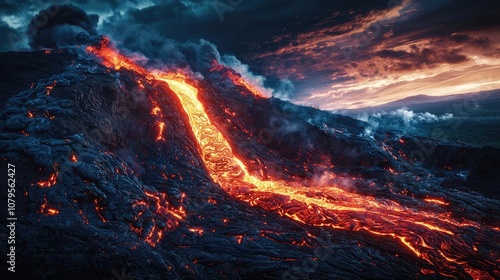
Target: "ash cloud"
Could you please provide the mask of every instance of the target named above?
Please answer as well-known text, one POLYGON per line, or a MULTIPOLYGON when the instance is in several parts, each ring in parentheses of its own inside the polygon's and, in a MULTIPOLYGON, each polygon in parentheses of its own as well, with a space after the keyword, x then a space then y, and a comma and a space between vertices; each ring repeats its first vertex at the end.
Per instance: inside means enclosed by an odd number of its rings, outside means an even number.
POLYGON ((91 43, 100 40, 96 29, 98 24, 99 16, 95 14, 87 14, 84 10, 72 5, 52 5, 49 8, 42 10, 32 18, 28 26, 27 34, 30 39, 29 44, 32 49, 51 48, 56 48, 75 45, 91 43))
POLYGON ((125 24, 128 20, 126 15, 124 19, 117 16, 107 20, 103 29, 105 34, 123 51, 129 56, 141 56, 147 58, 144 62, 146 66, 159 69, 178 68, 200 73, 204 73, 210 70, 213 65, 213 61, 221 61, 221 56, 215 45, 205 39, 200 39, 196 41, 188 41, 183 43, 166 37, 157 32, 153 27, 135 23, 125 24))
MULTIPOLYGON (((265 95, 270 96, 275 92, 280 96, 286 96, 286 90, 293 89, 292 81, 279 81, 273 85, 273 89, 265 84, 266 79, 262 76, 252 73, 248 65, 244 64, 234 56, 226 56, 222 59, 216 45, 204 39, 188 40, 182 42, 176 38, 167 37, 153 25, 146 24, 145 19, 137 16, 153 9, 151 8, 137 9, 132 8, 126 12, 113 9, 113 14, 105 18, 100 26, 98 14, 90 14, 78 7, 71 5, 54 5, 46 9, 42 10, 33 17, 28 26, 27 34, 29 38, 29 44, 32 49, 57 48, 76 45, 96 44, 101 38, 99 32, 111 37, 113 42, 130 57, 139 63, 149 67, 161 69, 182 69, 203 75, 213 68, 213 62, 216 61, 238 72, 253 85, 265 95)), ((173 3, 163 6, 171 11, 166 14, 175 19, 177 12, 184 14, 189 14, 190 9, 186 3, 173 3)), ((152 5, 153 8, 158 8, 158 5, 152 5)), ((146 16, 149 21, 151 17, 146 16)))
POLYGON ((130 24, 122 24, 129 21, 129 15, 124 16, 115 16, 107 20, 104 24, 104 30, 120 48, 129 51, 128 55, 133 56, 138 53, 142 56, 148 58, 147 65, 154 68, 165 69, 183 69, 204 75, 212 69, 215 61, 238 72, 247 81, 264 95, 269 97, 274 96, 280 98, 286 99, 294 89, 294 85, 290 80, 284 79, 279 80, 268 86, 266 78, 252 71, 249 65, 245 64, 234 55, 224 55, 220 53, 217 45, 205 39, 191 40, 181 42, 175 39, 171 39, 163 35, 151 26, 138 23, 130 24))

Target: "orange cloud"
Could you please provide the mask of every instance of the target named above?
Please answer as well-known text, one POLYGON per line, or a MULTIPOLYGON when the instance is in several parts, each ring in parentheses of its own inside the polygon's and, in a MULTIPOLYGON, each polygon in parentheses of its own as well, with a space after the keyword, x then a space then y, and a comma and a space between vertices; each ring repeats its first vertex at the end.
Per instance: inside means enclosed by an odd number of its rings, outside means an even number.
POLYGON ((465 34, 453 34, 447 38, 429 39, 413 41, 403 45, 398 45, 393 42, 382 44, 373 49, 367 57, 359 61, 341 67, 343 73, 352 79, 341 83, 336 83, 317 89, 309 96, 297 100, 298 103, 315 104, 321 104, 324 109, 356 108, 377 105, 420 94, 439 96, 468 93, 496 89, 500 88, 500 57, 500 48, 492 41, 486 37, 475 38, 465 34), (395 45, 391 48, 386 46, 395 45))
POLYGON ((500 77, 500 48, 493 36, 497 29, 486 33, 451 33, 435 32, 435 27, 424 28, 399 32, 397 24, 403 22, 417 12, 417 7, 413 1, 402 1, 400 5, 383 10, 371 11, 365 14, 353 16, 350 21, 339 24, 331 24, 341 15, 337 13, 319 23, 313 28, 294 37, 290 34, 274 38, 267 47, 278 44, 279 48, 256 55, 255 59, 266 65, 264 73, 282 78, 291 78, 303 84, 303 93, 296 96, 292 101, 302 104, 317 106, 323 109, 355 108, 378 105, 414 95, 423 94, 439 96, 474 92, 500 88, 500 84, 495 77, 500 77))

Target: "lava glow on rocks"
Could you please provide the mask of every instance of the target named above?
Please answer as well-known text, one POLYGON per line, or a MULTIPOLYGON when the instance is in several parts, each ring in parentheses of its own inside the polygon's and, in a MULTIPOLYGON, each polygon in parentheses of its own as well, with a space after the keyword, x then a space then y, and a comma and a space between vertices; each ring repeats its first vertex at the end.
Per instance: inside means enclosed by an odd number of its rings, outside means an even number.
MULTIPOLYGON (((447 203, 439 199, 430 198, 404 205, 392 200, 357 194, 346 190, 337 185, 322 184, 312 187, 302 186, 296 183, 274 180, 263 180, 249 172, 244 162, 235 156, 230 143, 210 120, 203 104, 198 98, 196 83, 180 73, 167 73, 156 70, 150 71, 136 64, 110 47, 106 38, 99 47, 90 46, 86 48, 87 52, 98 56, 105 66, 116 70, 127 69, 143 76, 148 83, 163 81, 177 96, 187 115, 201 153, 201 157, 212 179, 233 197, 245 201, 251 205, 275 212, 304 224, 340 230, 364 232, 376 236, 393 239, 407 248, 408 252, 439 268, 441 274, 445 275, 459 269, 466 272, 475 279, 490 279, 488 272, 479 270, 474 260, 481 260, 494 266, 496 261, 487 249, 478 250, 473 243, 485 239, 487 235, 499 235, 498 229, 490 228, 471 221, 452 218, 451 213, 446 210, 447 203)), ((143 234, 146 241, 154 246, 155 242, 161 238, 163 231, 155 229, 143 234)), ((245 87, 256 96, 262 96, 238 75, 230 78, 234 83, 245 87)), ((158 122, 158 140, 162 140, 165 123, 158 122)), ((150 112, 154 115, 161 114, 160 107, 154 106, 150 112)), ((191 227, 190 231, 203 235, 204 229, 191 227)), ((159 204, 158 211, 173 212, 169 208, 159 204)), ((177 211, 171 214, 180 219, 185 216, 177 211)), ((157 203, 164 201, 159 198, 151 198, 157 203)), ((242 237, 237 237, 238 243, 242 243, 242 237)), ((335 177, 335 173, 328 176, 335 177)))
POLYGON ((38 182, 38 186, 43 188, 47 187, 51 187, 55 185, 57 182, 57 173, 52 173, 49 178, 45 180, 41 180, 38 182))

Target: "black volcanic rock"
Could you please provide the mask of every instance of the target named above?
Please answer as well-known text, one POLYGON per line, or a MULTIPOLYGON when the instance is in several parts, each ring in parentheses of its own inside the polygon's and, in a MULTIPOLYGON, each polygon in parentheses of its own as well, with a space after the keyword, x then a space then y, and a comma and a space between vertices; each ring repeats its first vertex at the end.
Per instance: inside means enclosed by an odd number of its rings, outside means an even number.
POLYGON ((14 52, 0 53, 0 60, 2 67, 0 67, 0 88, 2 89, 0 95, 0 108, 3 109, 7 100, 14 95, 26 89, 30 88, 31 84, 41 79, 46 79, 54 75, 61 73, 65 70, 65 64, 77 57, 66 54, 63 54, 55 52, 50 55, 44 55, 46 51, 40 51, 31 53, 27 52, 14 52), (38 59, 32 59, 35 55, 38 59))
MULTIPOLYGON (((1 80, 8 101, 1 115, 0 146, 3 165, 10 163, 16 165, 16 243, 16 279, 209 279, 415 279, 438 279, 446 277, 438 274, 425 275, 421 269, 435 270, 434 266, 414 256, 407 248, 388 237, 371 235, 365 232, 326 229, 307 225, 234 199, 212 182, 200 156, 187 117, 174 93, 164 84, 149 84, 138 74, 124 70, 109 70, 79 51, 72 50, 1 54, 1 80), (160 140, 158 134, 160 121, 166 123, 160 140), (160 106, 161 116, 150 113, 154 106, 160 106)), ((379 197, 396 197, 396 191, 407 190, 409 201, 431 194, 445 196, 459 208, 471 210, 461 216, 498 226, 498 218, 499 202, 479 195, 462 194, 455 189, 475 181, 496 180, 495 171, 482 161, 496 162, 498 150, 476 150, 388 132, 377 132, 373 138, 363 137, 365 125, 353 119, 293 105, 279 100, 255 98, 241 88, 226 89, 216 77, 207 77, 200 84, 200 98, 208 109, 209 116, 235 147, 235 152, 248 162, 253 172, 262 171, 262 175, 306 182, 319 172, 332 171, 347 177, 359 176, 356 193, 379 197), (436 152, 415 165, 410 155, 422 143, 437 145, 436 152), (445 181, 435 170, 446 172, 446 178, 455 178, 454 188, 442 188, 439 184, 445 181), (444 169, 443 164, 451 164, 452 170, 444 169), (395 174, 388 169, 398 170, 401 174, 395 174)), ((1 200, 6 201, 7 193, 3 187, 1 200)), ((2 172, 2 181, 7 181, 6 172, 2 172)), ((489 244, 494 252, 499 245, 489 244)), ((1 234, 8 234, 4 226, 1 234)), ((462 270, 457 277, 466 275, 462 270)))

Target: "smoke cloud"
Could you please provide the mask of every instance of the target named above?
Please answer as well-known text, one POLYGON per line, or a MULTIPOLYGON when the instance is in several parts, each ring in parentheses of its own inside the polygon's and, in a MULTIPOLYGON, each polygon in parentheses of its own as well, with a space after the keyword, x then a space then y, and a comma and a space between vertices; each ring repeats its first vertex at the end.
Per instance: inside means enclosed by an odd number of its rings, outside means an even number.
POLYGON ((234 56, 230 55, 223 55, 221 61, 223 65, 232 69, 241 74, 244 79, 251 84, 264 95, 268 97, 272 96, 284 100, 290 100, 290 95, 294 92, 295 88, 291 80, 285 78, 278 81, 278 84, 273 88, 266 86, 266 78, 263 76, 255 74, 251 71, 249 65, 243 63, 234 56))
POLYGON ((280 83, 277 89, 273 92, 273 96, 280 99, 289 101, 291 98, 295 90, 295 87, 293 83, 290 79, 286 78, 280 80, 280 83))
POLYGON ((266 88, 264 84, 266 79, 262 76, 253 74, 250 70, 248 65, 244 64, 234 56, 230 55, 223 55, 221 63, 227 67, 231 68, 240 74, 241 74, 244 79, 251 84, 264 95, 268 97, 272 95, 273 91, 272 89, 266 88))
POLYGON ((48 48, 57 48, 67 46, 82 44, 86 44, 99 39, 96 29, 99 18, 99 16, 94 14, 88 14, 81 9, 72 5, 53 5, 50 7, 41 11, 32 18, 28 26, 27 34, 30 39, 29 44, 33 49, 48 48))
POLYGON ((103 32, 123 51, 129 56, 135 56, 146 57, 145 66, 161 69, 183 69, 203 74, 209 71, 213 66, 213 61, 221 61, 221 56, 215 45, 210 42, 203 39, 181 43, 175 40, 167 38, 160 34, 153 27, 137 24, 124 24, 125 20, 117 17, 113 17, 105 21, 103 28, 103 32))
POLYGON ((216 45, 206 40, 202 39, 195 41, 188 41, 183 43, 166 37, 158 33, 157 30, 151 27, 139 24, 116 24, 126 19, 114 17, 105 21, 104 27, 105 33, 110 35, 113 41, 122 49, 126 49, 132 52, 138 52, 149 59, 148 66, 159 68, 180 68, 192 71, 204 75, 210 71, 214 65, 213 62, 216 61, 220 64, 232 69, 239 73, 243 78, 264 95, 268 97, 273 96, 287 100, 294 89, 294 85, 290 80, 284 79, 277 82, 276 86, 271 87, 266 84, 266 78, 260 75, 253 73, 248 65, 243 63, 236 57, 232 55, 221 55, 216 45))
MULTIPOLYGON (((238 72, 248 82, 264 95, 269 97, 273 96, 287 100, 294 89, 292 82, 286 79, 275 82, 272 88, 266 84, 266 78, 252 72, 248 66, 232 55, 221 55, 216 46, 212 43, 204 39, 182 42, 166 37, 160 33, 152 26, 130 22, 128 14, 115 13, 114 15, 107 17, 99 27, 99 31, 109 37, 125 54, 144 66, 166 70, 171 69, 181 69, 205 76, 212 68, 215 61, 238 72)), ((70 5, 53 5, 35 15, 30 21, 27 34, 30 39, 29 44, 33 49, 65 47, 75 45, 84 45, 97 43, 101 38, 97 32, 99 16, 95 14, 88 14, 80 8, 70 5)))

